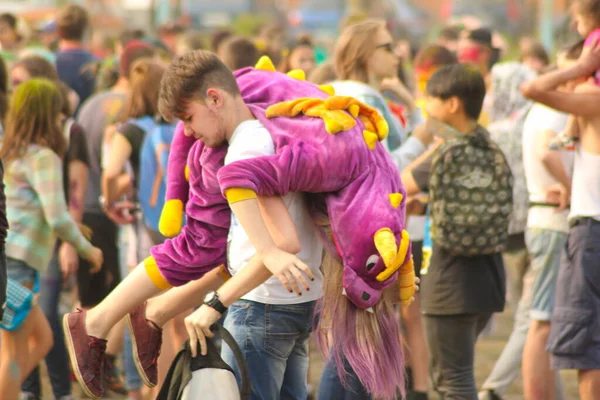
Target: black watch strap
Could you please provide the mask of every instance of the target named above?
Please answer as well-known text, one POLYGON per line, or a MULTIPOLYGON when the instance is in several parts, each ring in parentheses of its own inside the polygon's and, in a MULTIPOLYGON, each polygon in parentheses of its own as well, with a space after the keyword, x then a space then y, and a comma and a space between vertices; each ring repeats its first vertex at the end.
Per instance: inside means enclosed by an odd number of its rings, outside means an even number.
POLYGON ((205 302, 206 305, 214 309, 221 314, 224 314, 227 309, 220 300, 217 292, 214 292, 211 300, 207 302, 205 302))

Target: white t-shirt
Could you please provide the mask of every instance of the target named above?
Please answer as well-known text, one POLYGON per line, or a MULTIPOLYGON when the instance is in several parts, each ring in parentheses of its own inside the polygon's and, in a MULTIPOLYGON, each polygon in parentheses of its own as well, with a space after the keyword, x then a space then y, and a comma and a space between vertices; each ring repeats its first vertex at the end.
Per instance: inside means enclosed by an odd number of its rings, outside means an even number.
MULTIPOLYGON (((283 199, 295 224, 302 250, 297 255, 302 261, 310 267, 315 279, 311 281, 307 278, 310 288, 309 292, 303 291, 302 296, 289 292, 276 277, 270 277, 267 281, 244 296, 243 299, 268 304, 296 304, 316 300, 322 296, 323 276, 320 269, 323 251, 323 246, 316 234, 314 224, 310 216, 302 193, 288 193, 283 199)), ((276 154, 271 135, 258 120, 250 120, 244 122, 237 127, 230 140, 228 150, 224 161, 226 165, 236 161, 266 155, 276 154)), ((230 274, 234 275, 247 265, 256 252, 245 231, 236 218, 232 213, 232 220, 228 240, 228 261, 230 274)))
MULTIPOLYGON (((546 131, 551 130, 559 134, 565 129, 568 115, 557 111, 540 104, 536 104, 531 108, 524 124, 522 141, 523 147, 523 161, 530 202, 546 203, 546 188, 558 182, 548 171, 538 156, 540 143, 546 131)), ((564 232, 568 232, 568 210, 557 213, 553 207, 534 206, 529 209, 527 227, 555 230, 564 232)), ((567 172, 571 176, 573 165, 573 152, 561 151, 560 155, 567 172)))

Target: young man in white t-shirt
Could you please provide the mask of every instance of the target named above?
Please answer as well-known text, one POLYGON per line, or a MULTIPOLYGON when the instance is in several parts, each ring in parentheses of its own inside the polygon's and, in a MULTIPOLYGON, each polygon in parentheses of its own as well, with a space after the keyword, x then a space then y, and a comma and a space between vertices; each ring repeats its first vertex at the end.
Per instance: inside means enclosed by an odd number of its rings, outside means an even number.
MULTIPOLYGON (((301 295, 288 291, 276 277, 272 277, 231 305, 228 310, 224 325, 231 333, 241 347, 249 367, 253 399, 307 399, 308 341, 311 332, 313 311, 316 300, 322 296, 323 277, 320 269, 323 246, 314 231, 314 226, 302 193, 290 193, 282 198, 296 227, 300 248, 297 256, 311 268, 314 278, 309 284, 309 288, 301 295)), ((248 120, 238 126, 229 140, 229 146, 225 160, 225 165, 235 161, 275 153, 274 144, 270 134, 258 120, 248 120)), ((237 218, 233 213, 228 243, 228 253, 229 271, 234 278, 257 252, 237 218)), ((238 376, 235 357, 226 345, 223 349, 223 360, 233 367, 238 376)), ((212 312, 207 308, 199 310, 199 314, 212 312)))

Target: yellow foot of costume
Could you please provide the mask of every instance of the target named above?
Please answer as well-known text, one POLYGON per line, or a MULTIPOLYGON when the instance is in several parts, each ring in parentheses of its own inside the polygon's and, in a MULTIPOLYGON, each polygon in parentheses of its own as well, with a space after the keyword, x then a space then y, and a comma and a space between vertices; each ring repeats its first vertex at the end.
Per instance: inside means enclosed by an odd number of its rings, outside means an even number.
POLYGON ((159 232, 166 237, 174 237, 180 233, 183 223, 183 201, 176 199, 172 199, 167 201, 163 207, 159 221, 159 232))

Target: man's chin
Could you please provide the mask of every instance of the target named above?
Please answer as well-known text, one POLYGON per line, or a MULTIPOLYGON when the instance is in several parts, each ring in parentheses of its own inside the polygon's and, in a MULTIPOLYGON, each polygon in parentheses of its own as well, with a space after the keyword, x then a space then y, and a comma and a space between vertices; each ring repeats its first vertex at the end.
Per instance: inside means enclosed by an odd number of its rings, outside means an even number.
POLYGON ((214 148, 214 149, 222 147, 225 143, 226 142, 211 142, 202 140, 202 141, 206 147, 210 148, 214 148))

